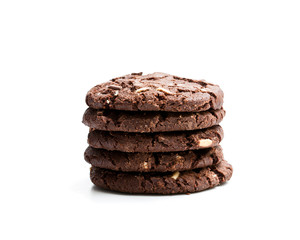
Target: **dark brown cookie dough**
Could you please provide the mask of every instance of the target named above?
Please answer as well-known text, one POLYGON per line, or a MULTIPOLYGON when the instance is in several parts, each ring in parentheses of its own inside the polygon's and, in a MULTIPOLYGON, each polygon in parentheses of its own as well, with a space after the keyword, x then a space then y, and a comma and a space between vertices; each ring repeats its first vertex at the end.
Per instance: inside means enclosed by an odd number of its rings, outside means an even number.
POLYGON ((117 171, 130 172, 170 172, 190 170, 218 164, 223 158, 222 148, 219 146, 200 150, 176 152, 162 153, 128 153, 117 151, 109 151, 102 149, 97 149, 90 147, 87 148, 84 155, 86 161, 96 167, 117 171))
POLYGON ((133 152, 162 152, 183 151, 207 148, 216 146, 220 143, 223 137, 223 129, 218 125, 210 128, 199 130, 179 132, 151 133, 135 133, 117 132, 113 132, 94 130, 89 133, 88 140, 89 145, 95 148, 100 148, 112 151, 133 152))
POLYGON ((219 124, 225 116, 225 112, 223 109, 217 110, 211 110, 197 113, 181 112, 177 113, 173 112, 136 112, 112 110, 99 110, 88 108, 83 117, 83 123, 91 128, 106 131, 140 132, 156 132, 177 131, 194 130, 206 128, 219 124))
POLYGON ((208 83, 203 80, 194 80, 175 76, 163 73, 155 73, 146 75, 142 75, 142 73, 135 73, 116 78, 101 84, 94 87, 87 93, 86 100, 87 105, 95 109, 110 109, 130 111, 156 111, 179 112, 194 112, 205 111, 209 109, 221 109, 223 102, 223 93, 219 86, 208 83))
POLYGON ((224 160, 215 166, 192 170, 188 171, 169 173, 125 173, 102 169, 95 167, 91 168, 90 176, 93 183, 98 186, 105 189, 114 191, 139 194, 137 193, 146 194, 169 194, 188 193, 197 192, 217 186, 229 180, 232 175, 232 166, 224 160))

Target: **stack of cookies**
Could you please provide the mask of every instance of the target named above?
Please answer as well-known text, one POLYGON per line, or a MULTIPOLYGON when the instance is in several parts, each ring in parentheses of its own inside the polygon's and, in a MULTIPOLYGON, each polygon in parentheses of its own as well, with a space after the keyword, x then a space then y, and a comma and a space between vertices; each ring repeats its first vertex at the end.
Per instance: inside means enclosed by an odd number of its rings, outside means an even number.
POLYGON ((219 86, 208 83, 202 80, 194 80, 175 76, 163 73, 156 73, 145 75, 141 73, 133 73, 125 76, 116 78, 96 86, 87 93, 86 102, 89 107, 84 114, 82 122, 90 128, 88 139, 89 146, 84 153, 85 160, 92 165, 90 173, 91 181, 96 185, 102 188, 115 191, 131 193, 169 194, 197 192, 214 187, 229 180, 232 175, 232 166, 224 160, 220 143, 223 137, 223 129, 218 125, 222 120, 226 112, 222 109, 223 101, 223 93, 219 86))

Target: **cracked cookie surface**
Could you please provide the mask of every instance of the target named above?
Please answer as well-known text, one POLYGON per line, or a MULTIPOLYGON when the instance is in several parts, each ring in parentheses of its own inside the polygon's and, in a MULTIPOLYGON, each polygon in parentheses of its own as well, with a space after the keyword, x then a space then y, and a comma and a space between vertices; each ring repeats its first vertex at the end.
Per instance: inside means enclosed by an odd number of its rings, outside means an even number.
POLYGON ((175 132, 153 133, 136 133, 116 132, 112 132, 96 130, 91 131, 88 136, 88 143, 91 147, 104 149, 112 151, 133 152, 168 152, 181 151, 194 150, 213 147, 218 145, 223 138, 223 129, 218 125, 208 128, 200 130, 188 131, 175 132))
POLYGON ((108 170, 95 167, 91 167, 90 175, 91 181, 98 186, 105 189, 114 191, 139 194, 137 193, 146 194, 166 194, 189 193, 197 192, 217 186, 227 181, 231 178, 233 170, 231 165, 227 161, 223 160, 219 164, 215 166, 202 168, 194 170, 171 173, 126 173, 108 170))
POLYGON ((173 112, 136 112, 112 110, 99 110, 88 108, 83 117, 83 123, 91 128, 94 128, 98 130, 109 131, 138 132, 156 132, 179 131, 193 130, 207 128, 219 124, 225 116, 225 111, 222 109, 205 111, 196 113, 194 112, 181 112, 177 113, 173 112))
POLYGON ((156 72, 156 73, 146 75, 142 75, 142 73, 134 73, 113 79, 107 82, 98 85, 92 88, 86 95, 86 102, 89 107, 96 109, 110 109, 130 111, 156 111, 179 112, 196 112, 205 111, 211 109, 221 109, 223 102, 223 93, 219 86, 207 82, 203 80, 196 80, 178 77, 169 74, 156 72))
POLYGON ((216 147, 205 149, 191 151, 160 153, 128 153, 117 151, 109 151, 102 149, 97 149, 90 147, 87 148, 84 155, 86 161, 93 166, 116 171, 131 172, 170 172, 190 170, 215 165, 221 162, 223 159, 222 147, 217 146, 216 147))

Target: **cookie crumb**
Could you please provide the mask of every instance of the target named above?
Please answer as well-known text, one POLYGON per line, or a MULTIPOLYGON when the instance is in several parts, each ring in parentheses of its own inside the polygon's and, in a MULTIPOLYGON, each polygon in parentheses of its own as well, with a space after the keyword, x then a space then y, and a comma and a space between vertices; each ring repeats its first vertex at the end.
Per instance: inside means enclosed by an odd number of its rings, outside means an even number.
POLYGON ((131 73, 131 75, 136 75, 140 76, 144 73, 142 72, 138 72, 140 73, 131 73))

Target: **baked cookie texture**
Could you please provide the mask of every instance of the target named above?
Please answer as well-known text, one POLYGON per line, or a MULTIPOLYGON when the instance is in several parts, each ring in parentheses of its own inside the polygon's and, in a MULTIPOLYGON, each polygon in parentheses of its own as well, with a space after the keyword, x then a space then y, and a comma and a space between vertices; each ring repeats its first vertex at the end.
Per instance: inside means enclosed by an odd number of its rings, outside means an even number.
POLYGON ((89 145, 95 148, 100 148, 113 151, 134 152, 160 152, 183 151, 207 148, 217 146, 223 138, 223 129, 218 125, 210 128, 200 130, 175 132, 153 133, 135 133, 115 132, 111 132, 95 130, 91 131, 88 136, 88 141, 89 145))
POLYGON ((134 112, 134 114, 129 111, 103 110, 88 108, 84 114, 83 119, 84 124, 91 128, 104 131, 115 131, 143 133, 177 131, 187 131, 208 128, 218 124, 222 121, 225 115, 225 110, 221 109, 217 110, 210 110, 196 113, 194 112, 148 112, 134 112))
POLYGON ((224 136, 223 130, 220 124, 226 113, 223 107, 223 92, 220 87, 202 80, 195 80, 176 76, 164 73, 157 72, 150 74, 134 73, 112 79, 94 87, 86 94, 86 101, 88 108, 84 113, 82 122, 90 129, 88 136, 88 146, 84 154, 84 159, 91 165, 90 178, 93 183, 103 189, 133 194, 176 194, 197 192, 220 185, 231 178, 233 171, 232 167, 224 158, 220 144, 224 136))
POLYGON ((91 167, 90 176, 91 180, 95 185, 108 190, 137 194, 167 194, 190 193, 202 191, 219 185, 229 180, 232 175, 232 166, 224 160, 217 165, 198 169, 180 172, 168 173, 158 173, 154 174, 148 173, 143 174, 139 173, 127 173, 108 170, 95 167, 91 167))
POLYGON ((86 102, 89 107, 96 109, 110 109, 130 111, 156 111, 179 112, 196 112, 205 111, 209 109, 221 109, 223 102, 223 92, 218 85, 211 84, 203 80, 196 80, 179 77, 164 73, 157 72, 155 73, 146 75, 142 75, 142 73, 134 73, 121 77, 115 78, 107 82, 98 85, 94 87, 87 93, 86 102))
POLYGON ((93 166, 114 171, 131 172, 169 172, 182 171, 206 167, 209 166, 216 165, 224 159, 221 146, 198 150, 191 151, 171 152, 156 153, 152 152, 148 153, 129 153, 117 151, 109 151, 102 149, 96 149, 89 146, 84 153, 85 160, 93 166))

